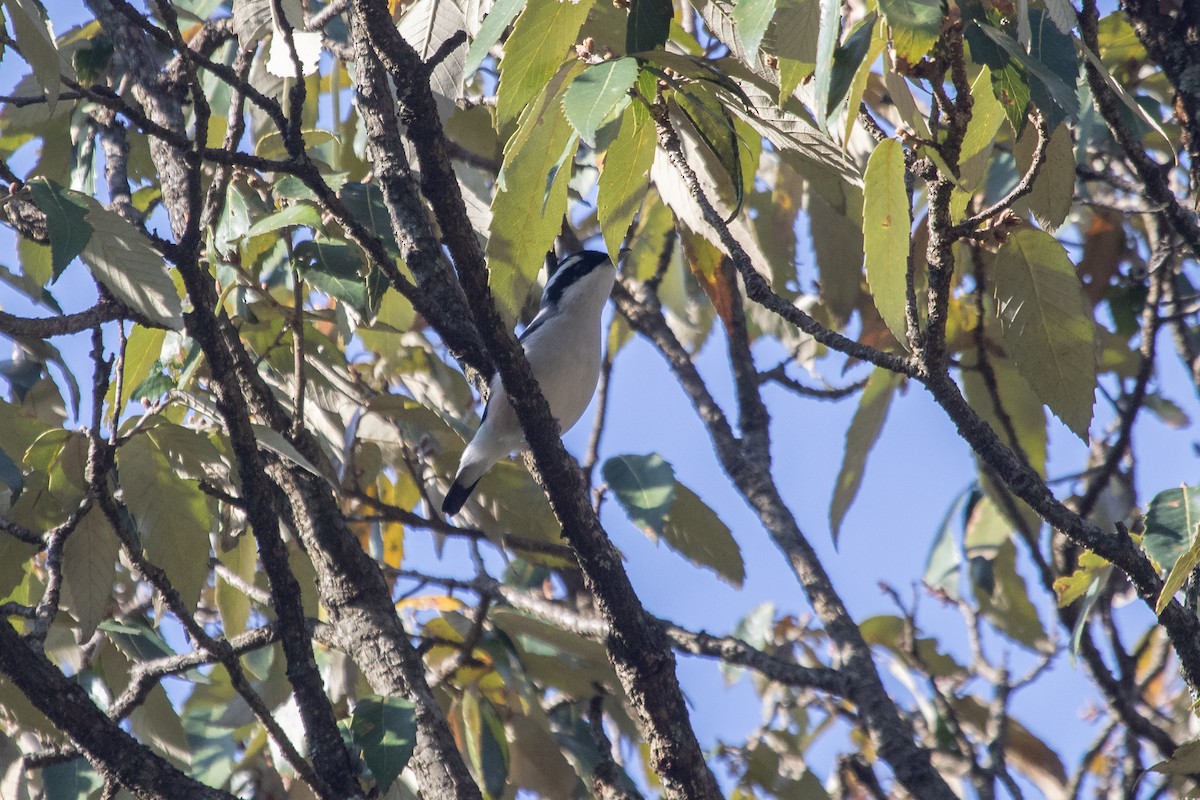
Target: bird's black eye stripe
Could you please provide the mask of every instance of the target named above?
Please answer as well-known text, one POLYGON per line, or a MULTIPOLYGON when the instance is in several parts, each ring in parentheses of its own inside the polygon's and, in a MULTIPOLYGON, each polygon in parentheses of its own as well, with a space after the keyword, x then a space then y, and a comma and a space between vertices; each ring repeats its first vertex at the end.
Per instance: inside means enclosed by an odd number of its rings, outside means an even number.
POLYGON ((608 260, 608 256, 601 252, 587 250, 567 255, 559 264, 555 271, 546 284, 542 299, 542 305, 556 304, 560 299, 566 288, 580 280, 594 269, 608 260))

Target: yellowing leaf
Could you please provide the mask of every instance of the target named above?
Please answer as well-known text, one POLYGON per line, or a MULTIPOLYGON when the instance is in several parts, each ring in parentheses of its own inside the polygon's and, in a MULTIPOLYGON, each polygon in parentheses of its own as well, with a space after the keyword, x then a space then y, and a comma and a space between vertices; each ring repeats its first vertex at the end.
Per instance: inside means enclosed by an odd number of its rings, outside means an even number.
POLYGON ((1087 442, 1096 382, 1093 323, 1084 310, 1084 298, 1074 267, 1061 244, 1044 232, 1026 229, 1014 232, 997 253, 993 268, 994 292, 1004 341, 1011 352, 1022 375, 1042 400, 1080 438, 1087 442))
POLYGON ((864 199, 863 230, 866 264, 866 275, 876 307, 889 329, 899 342, 907 342, 905 318, 907 266, 911 237, 911 225, 908 194, 905 185, 904 152, 899 142, 889 139, 879 144, 870 157, 864 179, 864 199))

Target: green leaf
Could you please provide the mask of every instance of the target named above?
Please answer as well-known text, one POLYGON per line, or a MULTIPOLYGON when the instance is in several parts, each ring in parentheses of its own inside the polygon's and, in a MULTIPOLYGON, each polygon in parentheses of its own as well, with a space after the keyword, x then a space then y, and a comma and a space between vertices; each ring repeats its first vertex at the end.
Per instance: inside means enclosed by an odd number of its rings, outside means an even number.
POLYGON ((581 137, 589 146, 594 147, 596 131, 608 117, 617 112, 629 101, 629 91, 637 80, 639 70, 636 58, 626 57, 588 66, 570 85, 563 95, 562 102, 564 113, 581 137))
POLYGON ((354 310, 359 317, 365 320, 373 318, 378 309, 386 288, 386 281, 379 272, 373 270, 365 280, 360 273, 363 263, 358 248, 345 243, 326 239, 318 240, 308 240, 298 243, 294 249, 294 260, 301 275, 313 288, 339 300, 354 310))
POLYGON ((508 748, 503 724, 491 702, 480 697, 477 688, 464 693, 461 704, 463 725, 468 754, 474 771, 480 778, 487 797, 498 798, 503 795, 507 783, 508 763, 508 748))
POLYGON ((598 185, 597 214, 608 253, 618 253, 649 186, 646 175, 652 165, 657 143, 655 127, 648 111, 642 103, 634 102, 625 108, 617 135, 605 153, 598 185))
MULTIPOLYGON (((538 101, 525 112, 517 131, 506 144, 504 164, 492 203, 492 216, 486 250, 489 269, 489 283, 498 303, 508 317, 513 318, 524 302, 555 236, 560 232, 563 215, 567 210, 567 191, 571 170, 564 167, 578 140, 557 99, 557 88, 562 84, 552 82, 538 101)), ((566 78, 583 65, 576 65, 563 73, 566 78)))
POLYGON ((942 4, 940 0, 880 0, 879 7, 892 32, 892 41, 896 55, 913 66, 930 51, 940 36, 943 21, 942 4))
MULTIPOLYGON (((1003 50, 1028 74, 1035 78, 1035 83, 1031 88, 1037 87, 1039 91, 1044 88, 1046 97, 1052 105, 1048 105, 1045 99, 1041 104, 1042 110, 1048 113, 1057 108, 1073 118, 1079 112, 1078 99, 1073 85, 1069 85, 1042 62, 1027 53, 1015 39, 991 25, 980 24, 976 26, 995 44, 1003 50)), ((1056 39, 1061 47, 1063 42, 1070 42, 1070 37, 1063 37, 1060 33, 1056 39)), ((1051 36, 1050 31, 1056 31, 1053 26, 1048 24, 1044 32, 1051 36)))
POLYGON ((351 716, 350 729, 353 741, 362 750, 364 760, 374 776, 379 789, 385 794, 411 758, 416 744, 416 719, 415 706, 408 700, 398 697, 372 695, 359 699, 351 716))
POLYGON ((1193 740, 1180 745, 1169 758, 1150 767, 1150 771, 1168 775, 1173 775, 1190 778, 1200 771, 1200 740, 1193 740))
POLYGON ((101 511, 93 507, 82 519, 64 545, 62 557, 63 593, 72 616, 80 623, 80 641, 87 641, 104 618, 113 593, 119 544, 117 536, 101 511))
MULTIPOLYGON (((1066 124, 1060 124, 1052 133, 1047 144, 1046 156, 1030 193, 1023 200, 1023 206, 1027 208, 1041 227, 1052 233, 1062 225, 1071 209, 1075 182, 1075 156, 1070 130, 1066 124)), ((1018 168, 1023 175, 1030 167, 1037 137, 1035 129, 1029 126, 1013 150, 1018 168)))
POLYGON ((911 226, 909 197, 905 185, 904 149, 899 142, 889 139, 878 144, 869 159, 864 178, 863 232, 867 281, 877 310, 898 342, 905 344, 907 340, 905 316, 908 259, 911 242, 911 226))
POLYGON ((148 559, 163 569, 189 609, 194 609, 208 573, 210 519, 206 497, 198 489, 195 482, 181 478, 176 473, 167 452, 156 439, 156 431, 150 429, 131 438, 117 450, 116 461, 123 494, 148 559))
POLYGON ((743 46, 748 55, 753 57, 757 54, 764 35, 776 11, 776 0, 739 0, 734 7, 732 17, 737 26, 743 46))
POLYGON ((94 231, 81 255, 94 274, 116 297, 138 313, 172 330, 183 329, 182 304, 162 258, 136 228, 117 214, 106 209, 93 199, 87 198, 89 209, 86 220, 94 231))
POLYGON ((992 91, 992 74, 988 67, 984 66, 972 85, 972 111, 960 152, 960 163, 966 172, 966 163, 975 156, 984 153, 990 154, 998 132, 1004 118, 1004 110, 992 91))
POLYGON ((626 32, 626 53, 641 53, 659 49, 665 45, 670 35, 670 28, 674 10, 671 0, 631 0, 626 32))
POLYGON ((726 219, 727 223, 739 214, 744 201, 745 184, 740 153, 741 149, 733 119, 726 108, 724 103, 710 83, 703 81, 691 84, 676 94, 676 99, 681 110, 694 127, 705 145, 714 153, 732 185, 734 199, 733 208, 726 219))
POLYGON ((992 592, 986 592, 975 586, 975 595, 981 611, 1003 635, 1024 646, 1043 653, 1053 651, 1053 645, 1048 638, 1029 595, 1025 581, 1016 570, 1016 552, 1012 539, 1006 539, 990 563, 995 584, 992 592))
MULTIPOLYGON (((1042 402, 1016 368, 1011 360, 994 357, 989 360, 995 379, 995 389, 999 399, 999 410, 973 356, 965 354, 960 378, 967 401, 976 412, 1010 448, 1019 447, 1036 473, 1044 476, 1047 453, 1046 413, 1042 402), (1012 442, 1005 419, 1011 427, 1018 441, 1012 442)), ((993 477, 980 462, 980 483, 986 495, 1008 517, 1009 503, 1013 504, 1021 519, 1008 519, 1011 523, 1030 531, 1039 530, 1041 523, 1040 516, 993 477)))
POLYGON ((959 518, 969 494, 964 492, 959 495, 948 509, 940 525, 926 561, 923 581, 931 589, 945 593, 950 599, 960 599, 959 583, 962 560, 955 542, 955 520, 959 518))
POLYGON ((739 589, 745 580, 745 566, 740 549, 729 529, 703 500, 684 485, 676 481, 674 485, 674 496, 662 533, 662 539, 673 549, 695 564, 712 569, 720 577, 739 589))
POLYGON ((819 0, 819 25, 814 75, 813 106, 817 111, 817 121, 822 131, 826 129, 827 110, 830 106, 835 57, 840 32, 841 16, 841 0, 819 0))
MULTIPOLYGON (((288 158, 288 153, 286 144, 282 134, 276 130, 272 130, 256 142, 254 154, 259 157, 267 159, 280 160, 288 158)), ((301 132, 303 143, 306 150, 311 150, 325 144, 338 142, 338 137, 332 132, 321 129, 306 129, 301 132)))
POLYGON ((249 238, 295 226, 306 226, 319 231, 323 230, 320 212, 313 206, 306 203, 294 203, 255 222, 246 232, 245 236, 249 238))
POLYGON ((34 202, 46 215, 52 257, 53 277, 52 282, 56 281, 63 271, 83 250, 94 231, 85 219, 88 207, 85 196, 67 190, 50 180, 38 178, 29 183, 34 202))
POLYGON ((1155 607, 1155 614, 1161 614, 1176 593, 1182 589, 1185 583, 1200 563, 1200 519, 1193 518, 1189 513, 1191 501, 1187 487, 1181 487, 1183 498, 1181 504, 1185 514, 1185 518, 1183 534, 1190 543, 1187 549, 1171 568, 1165 580, 1155 607))
POLYGON ((270 427, 260 424, 252 424, 252 428, 259 446, 264 448, 291 461, 316 476, 329 480, 323 473, 297 450, 287 439, 270 427))
POLYGON ((1160 569, 1168 571, 1187 553, 1191 546, 1196 523, 1200 521, 1200 486, 1183 486, 1158 493, 1150 502, 1146 512, 1142 547, 1160 569))
POLYGON ((338 195, 348 212, 352 214, 357 221, 381 239, 387 251, 393 256, 398 258, 400 253, 386 205, 379 187, 375 183, 367 184, 349 181, 339 189, 338 195))
POLYGON ((34 77, 45 93, 51 107, 57 102, 60 94, 60 75, 74 77, 73 71, 58 51, 48 20, 44 20, 38 3, 33 0, 5 0, 4 5, 7 9, 11 20, 16 42, 22 56, 32 68, 34 77))
POLYGON ((498 0, 485 17, 467 52, 464 68, 464 77, 468 79, 476 72, 491 48, 500 38, 506 29, 523 7, 524 0, 498 0))
POLYGON ((172 706, 163 687, 160 683, 152 688, 143 703, 134 708, 129 717, 131 730, 138 739, 148 744, 156 751, 165 756, 178 765, 186 767, 190 764, 191 754, 186 735, 178 715, 172 706))
POLYGON ((1061 244, 1048 234, 1037 230, 1020 230, 1013 233, 997 253, 993 268, 994 290, 1003 337, 1022 375, 1042 400, 1080 438, 1087 442, 1096 382, 1093 323, 1085 311, 1085 299, 1074 267, 1061 244))
POLYGON ((662 534, 675 496, 676 486, 673 468, 659 455, 655 453, 643 456, 631 455, 616 456, 605 461, 602 467, 603 478, 634 525, 648 534, 658 536, 662 534))
POLYGON ((88 797, 104 786, 104 780, 91 766, 85 758, 78 757, 68 761, 51 765, 41 771, 45 789, 45 800, 77 800, 88 797))
MULTIPOLYGON (((165 330, 135 324, 127 337, 123 366, 123 387, 136 387, 149 376, 152 368, 159 360, 166 334, 165 330)), ((116 401, 116 381, 112 381, 104 401, 111 407, 116 401)))
POLYGON ((566 57, 568 47, 576 42, 580 29, 591 8, 592 0, 581 0, 577 3, 557 0, 530 0, 519 16, 505 46, 505 53, 500 65, 501 73, 497 90, 496 127, 501 130, 509 126, 546 87, 566 57))
POLYGON ((830 520, 833 539, 836 546, 844 517, 855 497, 861 484, 868 454, 875 443, 884 423, 895 390, 899 385, 901 376, 877 366, 869 378, 847 433, 843 460, 836 483, 830 510, 830 520))

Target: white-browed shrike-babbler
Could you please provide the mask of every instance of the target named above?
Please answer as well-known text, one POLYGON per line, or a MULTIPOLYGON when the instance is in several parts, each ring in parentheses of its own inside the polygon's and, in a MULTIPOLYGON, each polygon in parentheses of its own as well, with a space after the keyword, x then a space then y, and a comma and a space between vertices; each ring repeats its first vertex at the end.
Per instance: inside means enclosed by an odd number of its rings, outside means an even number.
MULTIPOLYGON (((617 270, 605 253, 585 250, 564 257, 546 283, 538 313, 519 338, 535 378, 563 432, 574 426, 588 406, 597 384, 601 355, 601 314, 613 287, 617 270)), ((464 451, 453 483, 443 499, 442 513, 453 516, 459 512, 481 478, 496 462, 523 446, 524 435, 498 374, 491 379, 489 397, 480 427, 464 451)))

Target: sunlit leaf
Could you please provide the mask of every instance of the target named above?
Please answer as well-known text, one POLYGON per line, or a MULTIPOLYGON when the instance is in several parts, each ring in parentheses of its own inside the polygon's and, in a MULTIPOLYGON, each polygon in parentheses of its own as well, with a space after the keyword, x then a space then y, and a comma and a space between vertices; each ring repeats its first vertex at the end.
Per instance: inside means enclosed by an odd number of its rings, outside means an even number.
POLYGON ((625 57, 589 66, 572 82, 563 95, 562 102, 564 113, 584 141, 590 146, 595 146, 596 131, 609 117, 629 102, 628 92, 638 78, 638 65, 636 59, 625 57))
POLYGON ((580 28, 592 5, 591 0, 582 0, 576 3, 569 0, 529 0, 518 18, 505 45, 505 53, 500 66, 501 74, 497 91, 496 120, 497 128, 501 130, 517 119, 530 103, 541 93, 567 57, 567 48, 575 43, 580 28))
POLYGON ((940 35, 943 22, 942 3, 938 0, 880 0, 879 7, 891 29, 893 46, 897 55, 910 65, 914 65, 928 53, 940 35))
POLYGON ((648 111, 639 101, 627 106, 622 115, 619 131, 605 153, 598 187, 597 214, 608 253, 618 253, 649 186, 645 176, 652 165, 657 142, 655 128, 648 111))
POLYGON ((758 51, 760 44, 775 13, 776 7, 776 0, 740 0, 733 8, 733 19, 737 26, 743 45, 747 53, 754 54, 758 51))
POLYGON ((870 157, 864 178, 863 236, 865 251, 866 275, 875 305, 888 327, 899 342, 907 342, 905 315, 906 303, 906 285, 911 234, 910 204, 905 182, 904 149, 899 142, 889 139, 878 144, 870 157))

